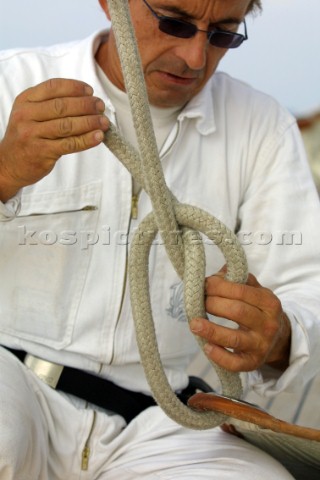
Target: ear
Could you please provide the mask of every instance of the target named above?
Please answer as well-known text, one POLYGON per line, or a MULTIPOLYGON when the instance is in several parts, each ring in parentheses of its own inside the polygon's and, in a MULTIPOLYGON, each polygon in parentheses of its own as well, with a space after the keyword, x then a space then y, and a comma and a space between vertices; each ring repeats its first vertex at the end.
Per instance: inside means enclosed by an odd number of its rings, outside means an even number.
POLYGON ((100 5, 102 9, 105 13, 109 21, 111 20, 110 13, 109 15, 109 10, 107 0, 99 0, 100 5))

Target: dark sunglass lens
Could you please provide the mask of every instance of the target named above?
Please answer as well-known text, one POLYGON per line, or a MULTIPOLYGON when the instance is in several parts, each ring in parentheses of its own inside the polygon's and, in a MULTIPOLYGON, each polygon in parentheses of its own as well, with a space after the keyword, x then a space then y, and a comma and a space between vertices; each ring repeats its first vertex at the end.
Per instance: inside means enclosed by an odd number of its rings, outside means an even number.
POLYGON ((210 36, 210 41, 211 45, 223 48, 236 48, 241 45, 244 39, 242 35, 223 32, 215 32, 210 36))
POLYGON ((190 23, 184 22, 177 20, 169 18, 163 18, 159 20, 159 28, 162 32, 167 34, 173 36, 181 38, 190 38, 196 34, 197 30, 196 26, 190 23))

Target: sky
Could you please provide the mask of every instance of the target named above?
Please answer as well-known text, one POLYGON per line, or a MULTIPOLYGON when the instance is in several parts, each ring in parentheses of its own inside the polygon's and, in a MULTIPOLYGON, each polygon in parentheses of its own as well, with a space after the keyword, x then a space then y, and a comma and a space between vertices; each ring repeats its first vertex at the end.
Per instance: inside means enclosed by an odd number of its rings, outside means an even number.
MULTIPOLYGON (((263 13, 247 20, 249 39, 240 48, 229 52, 221 62, 220 69, 226 71, 274 97, 296 115, 304 116, 320 110, 320 30, 319 26, 320 10, 320 0, 263 0, 263 13)), ((108 24, 97 0, 9 0, 0 0, 1 13, 0 18, 0 49, 46 45, 82 38, 97 30, 105 28, 108 24)))

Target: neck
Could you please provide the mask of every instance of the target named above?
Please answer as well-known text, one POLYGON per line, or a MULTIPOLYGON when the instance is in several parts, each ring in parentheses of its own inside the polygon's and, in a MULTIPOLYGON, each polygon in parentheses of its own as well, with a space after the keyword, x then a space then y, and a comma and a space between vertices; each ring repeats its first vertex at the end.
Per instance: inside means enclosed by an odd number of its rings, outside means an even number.
POLYGON ((114 34, 111 30, 105 40, 100 46, 95 56, 95 58, 98 64, 110 81, 118 88, 123 91, 125 91, 125 87, 123 77, 121 71, 120 61, 117 50, 116 45, 114 34))

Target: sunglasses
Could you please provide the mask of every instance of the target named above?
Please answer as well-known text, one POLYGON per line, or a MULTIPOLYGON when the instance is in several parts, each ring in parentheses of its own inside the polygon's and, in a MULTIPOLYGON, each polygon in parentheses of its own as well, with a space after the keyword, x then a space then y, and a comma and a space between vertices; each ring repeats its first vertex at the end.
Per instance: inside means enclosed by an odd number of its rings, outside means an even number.
POLYGON ((246 23, 244 19, 244 35, 216 28, 209 31, 199 29, 197 26, 189 22, 162 15, 157 14, 147 2, 146 0, 142 0, 152 14, 159 22, 159 29, 164 33, 175 37, 184 38, 192 38, 199 32, 203 32, 207 34, 208 42, 214 46, 227 49, 239 47, 244 41, 248 39, 246 23))

